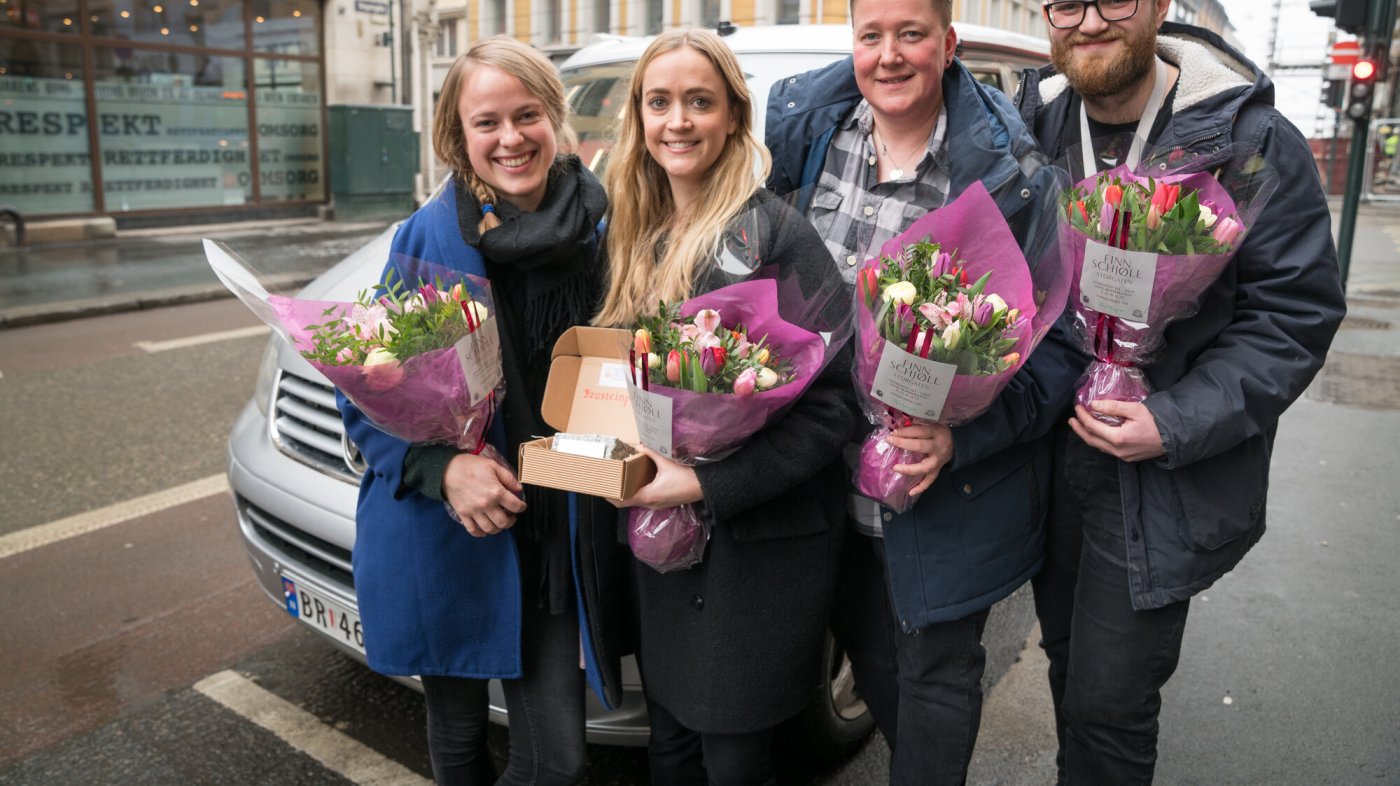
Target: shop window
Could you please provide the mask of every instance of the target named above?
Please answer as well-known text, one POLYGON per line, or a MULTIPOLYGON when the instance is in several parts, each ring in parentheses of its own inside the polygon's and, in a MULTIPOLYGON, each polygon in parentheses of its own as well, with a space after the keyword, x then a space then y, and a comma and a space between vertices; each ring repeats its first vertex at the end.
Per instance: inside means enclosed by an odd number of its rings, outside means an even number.
POLYGON ((701 0, 700 5, 700 11, 701 17, 700 22, 701 26, 713 29, 717 26, 720 19, 721 11, 721 0, 701 0))
POLYGON ((454 58, 458 51, 458 32, 460 24, 460 18, 446 18, 440 20, 438 24, 438 34, 435 46, 435 56, 439 58, 454 58))
POLYGON ((593 31, 597 33, 611 33, 611 0, 596 0, 594 10, 593 31))
POLYGON ((661 32, 664 22, 664 9, 663 0, 647 0, 646 9, 646 34, 656 34, 661 32))
POLYGON ((548 4, 547 33, 547 43, 558 43, 562 40, 563 20, 563 5, 562 0, 547 0, 548 4))
POLYGON ((318 201, 325 199, 325 176, 319 67, 314 62, 255 60, 256 107, 260 194, 263 201, 318 201))
POLYGON ((777 24, 798 24, 801 22, 800 15, 800 0, 779 0, 777 12, 777 24))
POLYGON ((92 3, 91 30, 95 37, 212 48, 241 49, 245 47, 244 0, 112 0, 112 2, 92 3))
POLYGON ((487 34, 506 34, 508 30, 508 17, 507 0, 491 0, 493 25, 489 31, 483 31, 487 34))
POLYGON ((257 51, 299 55, 315 55, 320 53, 320 6, 318 0, 251 0, 253 12, 253 31, 254 47, 257 51))
POLYGON ((24 214, 90 212, 94 207, 88 128, 80 46, 42 41, 0 38, 0 203, 12 206, 24 214))
POLYGON ((216 207, 247 204, 252 200, 251 152, 249 146, 245 61, 241 58, 210 56, 171 52, 100 48, 99 62, 107 63, 95 75, 95 91, 105 207, 110 212, 166 208, 216 207))
POLYGON ((55 33, 79 34, 81 30, 80 10, 78 0, 0 0, 0 28, 14 28, 55 33))

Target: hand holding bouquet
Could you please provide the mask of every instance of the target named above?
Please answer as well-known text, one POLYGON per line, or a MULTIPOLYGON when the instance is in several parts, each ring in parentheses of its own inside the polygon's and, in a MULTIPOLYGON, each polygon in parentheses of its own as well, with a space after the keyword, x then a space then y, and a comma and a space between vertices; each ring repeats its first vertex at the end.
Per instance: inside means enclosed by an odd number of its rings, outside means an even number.
POLYGON ((985 411, 1013 376, 1062 310, 1067 286, 1063 269, 1050 261, 1031 269, 990 195, 979 182, 946 207, 923 217, 889 242, 856 276, 857 356, 854 375, 864 410, 876 428, 863 444, 855 479, 858 492, 902 513, 913 505, 909 492, 920 479, 893 472, 896 465, 920 463, 924 456, 892 447, 886 439, 894 429, 918 423, 963 424, 985 411))
POLYGON ((1249 198, 1244 210, 1223 184, 1209 173, 1174 174, 1156 178, 1138 176, 1123 166, 1086 178, 1063 195, 1060 238, 1061 253, 1075 265, 1071 294, 1077 335, 1085 350, 1095 355, 1076 392, 1075 402, 1090 410, 1095 418, 1116 426, 1122 419, 1098 413, 1088 406, 1092 400, 1143 401, 1150 388, 1141 368, 1161 346, 1166 326, 1196 313, 1202 294, 1219 275, 1243 241, 1250 219, 1243 214, 1256 215, 1277 182, 1256 160, 1246 165, 1247 174, 1233 179, 1237 195, 1249 198))
MULTIPOLYGON (((629 389, 642 443, 663 456, 688 464, 723 458, 793 405, 837 349, 820 335, 780 317, 779 296, 797 298, 795 281, 780 281, 764 270, 758 278, 724 287, 680 303, 661 303, 656 314, 639 319, 630 353, 633 372, 629 389)), ((629 543, 636 558, 661 572, 682 569, 701 562, 709 530, 692 504, 657 510, 634 508, 629 512, 629 543)))

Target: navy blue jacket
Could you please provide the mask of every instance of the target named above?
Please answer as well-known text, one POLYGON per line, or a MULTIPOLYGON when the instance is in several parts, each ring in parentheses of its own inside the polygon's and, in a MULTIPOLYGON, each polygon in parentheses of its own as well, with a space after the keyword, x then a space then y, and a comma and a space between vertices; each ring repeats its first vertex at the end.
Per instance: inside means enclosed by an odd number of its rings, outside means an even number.
MULTIPOLYGON (((1131 595, 1134 609, 1155 608, 1193 596, 1233 567, 1263 534, 1271 450, 1279 416, 1304 391, 1320 367, 1345 310, 1330 226, 1330 215, 1311 152, 1302 135, 1273 108, 1273 85, 1254 65, 1210 31, 1167 22, 1158 36, 1158 55, 1181 68, 1170 120, 1154 144, 1157 151, 1178 151, 1173 160, 1211 171, 1235 156, 1257 152, 1279 173, 1280 186, 1215 284, 1207 292, 1197 315, 1167 327, 1161 357, 1144 369, 1155 392, 1144 402, 1154 417, 1167 453, 1155 461, 1118 464, 1126 524, 1131 595)), ((1025 72, 1016 102, 1044 148, 1052 157, 1065 154, 1077 120, 1067 81, 1048 67, 1025 72)))
MULTIPOLYGON (((955 458, 906 515, 887 513, 884 531, 888 573, 898 617, 906 631, 963 617, 1008 596, 1038 570, 1043 557, 1043 526, 1050 481, 1049 429, 1071 402, 1074 383, 1088 362, 1057 325, 986 414, 954 430, 955 458)), ((1047 164, 1007 96, 979 83, 956 58, 941 82, 947 109, 951 195, 960 194, 971 182, 982 181, 1032 260, 1046 248, 1025 248, 1030 239, 1052 237, 1044 223, 1054 221, 1052 196, 1064 185, 1058 169, 1047 164)), ((782 195, 817 183, 836 125, 861 100, 851 58, 824 68, 779 81, 770 92, 766 123, 766 143, 774 158, 771 187, 782 195)))

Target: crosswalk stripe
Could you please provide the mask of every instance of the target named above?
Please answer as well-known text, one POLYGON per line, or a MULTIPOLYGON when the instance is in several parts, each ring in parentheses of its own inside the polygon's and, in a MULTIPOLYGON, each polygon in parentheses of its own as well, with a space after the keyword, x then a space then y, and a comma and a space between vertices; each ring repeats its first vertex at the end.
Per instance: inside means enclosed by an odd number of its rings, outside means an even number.
POLYGON ((147 353, 155 353, 222 341, 245 338, 267 334, 270 329, 265 325, 256 325, 243 328, 208 333, 163 341, 139 341, 134 343, 135 347, 147 353))
POLYGON ((14 532, 0 537, 0 560, 29 550, 105 528, 183 504, 228 491, 227 477, 221 473, 198 480, 84 513, 14 532))
POLYGON ((315 716, 264 689, 237 672, 226 670, 205 678, 193 686, 195 690, 275 735, 292 747, 308 755, 330 770, 355 783, 367 786, 431 786, 432 782, 324 723, 315 716))

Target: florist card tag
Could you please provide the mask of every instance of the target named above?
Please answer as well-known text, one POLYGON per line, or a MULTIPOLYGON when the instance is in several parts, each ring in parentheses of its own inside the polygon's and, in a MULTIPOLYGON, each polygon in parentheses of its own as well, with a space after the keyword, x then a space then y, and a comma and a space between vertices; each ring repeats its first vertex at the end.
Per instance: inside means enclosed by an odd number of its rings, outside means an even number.
POLYGON ((1079 283, 1081 304, 1098 312, 1138 322, 1147 321, 1158 258, 1156 253, 1117 249, 1088 239, 1079 283))
POLYGON ((642 390, 634 386, 630 386, 632 407, 641 443, 667 458, 672 458, 672 400, 655 392, 642 390))
POLYGON ((627 363, 605 362, 599 367, 598 385, 603 387, 620 388, 627 388, 628 368, 627 363))
POLYGON ((893 343, 886 340, 870 392, 874 398, 913 417, 936 421, 940 416, 957 369, 954 365, 923 358, 905 351, 893 343))
POLYGON ((500 343, 496 320, 493 315, 481 324, 477 330, 459 340, 455 346, 469 392, 471 405, 475 406, 501 383, 503 374, 500 343))

